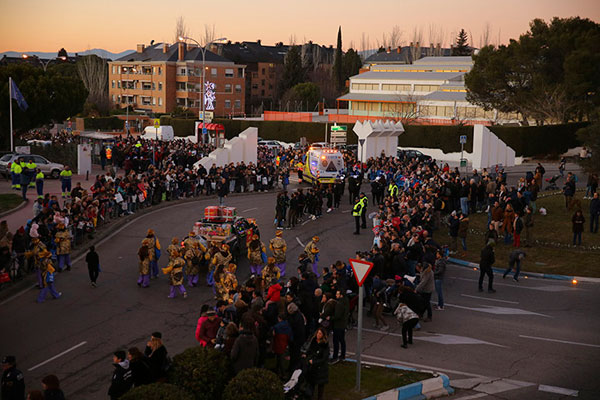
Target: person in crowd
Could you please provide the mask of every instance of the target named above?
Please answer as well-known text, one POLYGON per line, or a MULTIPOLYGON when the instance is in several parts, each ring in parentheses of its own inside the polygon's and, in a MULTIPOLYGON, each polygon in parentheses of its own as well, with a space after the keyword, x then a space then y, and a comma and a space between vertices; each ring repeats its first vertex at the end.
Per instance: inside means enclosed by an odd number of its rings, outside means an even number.
POLYGON ((438 300, 437 305, 435 309, 443 312, 444 308, 443 285, 444 278, 446 271, 446 259, 443 254, 441 249, 436 250, 436 258, 434 266, 434 284, 437 295, 438 300))
POLYGON ((402 326, 402 348, 408 348, 408 344, 413 344, 413 330, 419 322, 419 316, 410 308, 404 303, 400 303, 394 312, 394 314, 402 326))
POLYGON ((305 246, 304 251, 307 257, 310 261, 312 265, 312 272, 318 277, 320 276, 318 268, 319 254, 319 250, 316 243, 319 243, 319 236, 313 236, 312 240, 305 246))
POLYGON ((71 236, 66 228, 65 224, 61 222, 57 225, 58 231, 55 236, 55 242, 57 245, 58 272, 62 272, 66 264, 66 268, 69 272, 71 269, 71 260, 70 256, 71 250, 71 236))
POLYGON ((44 400, 65 400, 65 396, 63 392, 60 388, 60 381, 56 375, 46 375, 42 380, 43 396, 44 400))
POLYGON ((113 353, 113 361, 114 371, 112 375, 111 382, 108 392, 110 399, 113 400, 121 398, 133 385, 133 380, 132 371, 130 368, 129 361, 126 357, 125 351, 120 350, 113 353))
POLYGON ((146 241, 146 245, 148 248, 149 262, 151 278, 154 279, 158 278, 159 271, 158 268, 158 261, 161 255, 161 246, 157 238, 153 229, 148 229, 146 238, 142 241, 146 241))
POLYGON ((526 257, 526 253, 520 249, 515 249, 510 253, 508 263, 508 267, 505 271, 503 275, 503 279, 516 267, 515 272, 513 276, 514 281, 518 282, 518 278, 520 273, 522 260, 526 257))
POLYGON ((233 365, 233 370, 236 375, 244 369, 252 368, 258 365, 259 353, 259 346, 257 337, 254 335, 255 329, 255 320, 249 315, 244 315, 242 318, 239 330, 239 335, 235 341, 232 348, 230 357, 233 365))
POLYGON ((429 322, 432 320, 432 316, 431 297, 434 290, 434 273, 431 264, 427 264, 423 266, 422 264, 417 264, 417 270, 420 275, 420 282, 416 288, 416 292, 422 297, 426 303, 427 316, 424 320, 424 322, 429 322))
POLYGON ((345 335, 350 313, 349 308, 349 301, 343 290, 338 289, 335 294, 336 300, 334 315, 332 323, 333 331, 333 353, 331 361, 332 364, 345 360, 346 356, 346 344, 345 335), (340 354, 337 350, 341 350, 340 354))
POLYGON ((266 247, 262 242, 257 234, 254 234, 250 243, 248 247, 248 259, 250 263, 250 270, 252 274, 257 275, 261 275, 263 266, 266 261, 266 247))
POLYGON ((283 231, 277 229, 276 233, 276 237, 270 240, 269 247, 272 253, 275 260, 275 266, 279 269, 281 277, 285 277, 286 265, 286 256, 287 246, 286 242, 283 238, 283 231))
POLYGON ((25 382, 23 373, 17 368, 17 364, 15 356, 9 355, 2 358, 2 377, 0 383, 0 394, 2 400, 23 400, 25 396, 25 382))
POLYGON ((150 279, 150 251, 151 241, 144 239, 141 246, 138 250, 138 262, 139 276, 137 282, 137 286, 144 288, 148 288, 150 279))
POLYGON ((151 382, 166 382, 166 373, 169 365, 168 352, 162 341, 162 334, 159 332, 153 332, 145 347, 144 354, 147 358, 149 362, 151 378, 151 382))
POLYGON ((467 251, 467 237, 469 226, 469 219, 468 215, 462 214, 461 213, 459 220, 458 237, 460 237, 463 251, 463 256, 465 256, 467 251))
POLYGON ((598 229, 600 216, 600 200, 599 193, 594 190, 593 196, 590 201, 590 233, 598 233, 598 229))
POLYGON ((100 270, 100 263, 98 254, 95 250, 95 246, 90 246, 88 253, 86 255, 86 261, 88 269, 89 276, 92 287, 97 287, 97 280, 100 270))
POLYGON ((573 245, 581 245, 582 241, 582 234, 584 230, 585 218, 581 210, 577 210, 572 217, 572 223, 573 241, 573 245))
POLYGON ((485 275, 489 276, 488 277, 488 292, 493 293, 497 292, 493 288, 493 271, 492 267, 495 262, 495 255, 494 251, 495 243, 494 241, 490 240, 485 247, 481 250, 480 264, 479 269, 480 267, 479 285, 478 283, 479 292, 483 292, 483 283, 485 275))
POLYGON ((203 343, 205 343, 205 347, 214 347, 216 340, 217 333, 222 319, 218 316, 214 310, 208 310, 206 313, 206 320, 203 321, 199 331, 198 336, 203 343))
POLYGON ((128 349, 127 360, 128 360, 132 375, 132 383, 133 387, 137 387, 148 384, 152 383, 152 378, 149 360, 145 357, 143 353, 136 347, 132 347, 128 349))
POLYGON ((40 268, 42 279, 42 289, 39 294, 37 298, 37 303, 42 303, 45 301, 48 291, 54 299, 58 299, 62 296, 62 292, 57 291, 54 285, 55 274, 55 270, 50 259, 51 253, 47 250, 45 250, 39 255, 42 260, 40 268))
POLYGON ((323 400, 325 386, 329 380, 329 368, 328 364, 329 350, 328 333, 326 329, 322 327, 318 327, 313 336, 309 339, 307 349, 304 355, 308 370, 307 375, 308 382, 312 388, 312 393, 317 393, 317 400, 323 400))

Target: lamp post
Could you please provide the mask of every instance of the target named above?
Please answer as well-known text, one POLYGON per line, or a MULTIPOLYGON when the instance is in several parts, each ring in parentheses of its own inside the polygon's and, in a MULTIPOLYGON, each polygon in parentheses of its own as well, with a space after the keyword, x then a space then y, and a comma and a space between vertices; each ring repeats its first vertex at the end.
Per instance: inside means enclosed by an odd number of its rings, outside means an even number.
MULTIPOLYGON (((201 110, 202 114, 200 114, 200 107, 199 110, 199 117, 202 121, 202 129, 204 133, 206 127, 204 115, 205 113, 204 90, 205 90, 205 59, 206 47, 213 43, 228 40, 225 38, 219 38, 211 41, 203 46, 201 46, 199 42, 192 38, 180 36, 178 39, 181 41, 190 40, 197 44, 202 54, 202 78, 200 95, 199 99, 202 105, 202 109, 201 110)), ((202 141, 204 141, 204 136, 202 136, 202 141)))
MULTIPOLYGON (((45 62, 43 61, 38 57, 34 55, 35 56, 31 56, 31 58, 35 60, 40 63, 44 71, 45 73, 46 71, 48 66, 51 61, 53 61, 53 59, 50 59, 45 62)), ((30 57, 28 54, 22 54, 22 58, 25 59, 29 59, 30 57)), ((68 57, 62 56, 61 57, 57 57, 57 58, 63 60, 61 61, 66 61, 68 57)))
MULTIPOLYGON (((128 112, 129 108, 129 99, 127 94, 126 97, 126 134, 128 137, 130 133, 129 126, 128 112)), ((134 66, 133 68, 127 68, 127 77, 129 78, 130 69, 135 73, 137 72, 136 68, 134 66)), ((128 86, 129 84, 129 80, 128 78, 127 85, 128 86)), ((129 88, 127 87, 125 87, 125 89, 129 88)), ((126 94, 126 90, 125 91, 126 94)))

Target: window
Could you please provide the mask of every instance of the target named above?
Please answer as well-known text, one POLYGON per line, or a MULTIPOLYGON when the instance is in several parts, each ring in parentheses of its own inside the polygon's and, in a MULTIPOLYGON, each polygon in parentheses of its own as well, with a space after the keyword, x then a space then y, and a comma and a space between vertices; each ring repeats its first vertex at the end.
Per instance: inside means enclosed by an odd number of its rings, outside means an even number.
POLYGON ((258 85, 259 84, 256 83, 252 84, 252 89, 258 89, 258 85))
POLYGON ((241 100, 235 100, 234 104, 236 109, 241 109, 241 100))
POLYGON ((177 75, 185 75, 186 73, 186 69, 184 68, 180 68, 179 70, 179 74, 177 75))
POLYGON ((156 85, 153 81, 151 87, 153 91, 156 90, 156 85))
POLYGON ((225 108, 231 108, 231 100, 225 100, 225 108))
POLYGON ((211 75, 213 76, 217 76, 217 68, 212 68, 211 71, 211 75))
POLYGON ((156 105, 156 98, 154 97, 152 97, 152 104, 153 106, 156 105))
POLYGON ((273 89, 273 85, 271 84, 269 84, 268 87, 271 91, 273 89))
POLYGON ((158 85, 158 90, 161 91, 162 91, 162 86, 163 86, 162 82, 159 82, 158 85))
POLYGON ((261 82, 261 86, 263 86, 264 88, 265 84, 265 79, 262 79, 261 82))
POLYGON ((252 74, 252 78, 258 78, 258 73, 254 72, 252 74))
POLYGON ((411 85, 409 84, 382 84, 382 89, 380 90, 387 91, 392 91, 396 92, 401 91, 411 91, 411 85))
POLYGON ((235 91, 236 93, 240 93, 242 92, 242 88, 241 85, 237 84, 235 86, 235 91))
POLYGON ((120 88, 121 88, 121 81, 117 81, 117 87, 120 88))
POLYGON ((244 76, 244 69, 242 68, 238 68, 238 78, 243 78, 244 76))
POLYGON ((230 84, 225 84, 225 93, 232 93, 232 85, 230 84))
POLYGON ((162 106, 162 97, 159 97, 158 100, 158 105, 161 106, 162 106))
POLYGON ((414 87, 414 91, 429 92, 437 91, 439 89, 439 85, 427 85, 415 84, 414 87))
POLYGON ((262 68, 261 73, 263 75, 265 75, 265 71, 266 73, 265 68, 262 68))
POLYGON ((263 88, 261 91, 261 96, 265 96, 265 91, 263 88))
POLYGON ((112 95, 112 101, 114 104, 116 100, 116 96, 114 95, 112 95))
POLYGON ((234 75, 233 69, 226 69, 225 72, 225 77, 228 78, 233 78, 233 73, 234 75))
POLYGON ((112 88, 115 88, 115 82, 116 81, 112 80, 112 88))
POLYGON ((379 90, 379 84, 363 83, 352 83, 352 89, 357 90, 379 90))
POLYGON ((114 65, 112 65, 112 74, 115 74, 116 72, 116 66, 114 65))
POLYGON ((162 67, 158 67, 158 75, 162 75, 162 67))

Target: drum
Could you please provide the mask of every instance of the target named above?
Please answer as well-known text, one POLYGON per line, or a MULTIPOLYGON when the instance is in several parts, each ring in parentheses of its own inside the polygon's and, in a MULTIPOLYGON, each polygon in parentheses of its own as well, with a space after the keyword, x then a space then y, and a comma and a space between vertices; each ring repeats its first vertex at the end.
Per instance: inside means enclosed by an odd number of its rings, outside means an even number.
POLYGON ((234 220, 237 215, 237 209, 234 207, 221 207, 221 214, 224 220, 228 222, 230 222, 234 220))
POLYGON ((204 214, 205 219, 209 221, 216 221, 220 219, 221 217, 221 212, 220 207, 216 206, 207 206, 209 207, 205 207, 204 214))

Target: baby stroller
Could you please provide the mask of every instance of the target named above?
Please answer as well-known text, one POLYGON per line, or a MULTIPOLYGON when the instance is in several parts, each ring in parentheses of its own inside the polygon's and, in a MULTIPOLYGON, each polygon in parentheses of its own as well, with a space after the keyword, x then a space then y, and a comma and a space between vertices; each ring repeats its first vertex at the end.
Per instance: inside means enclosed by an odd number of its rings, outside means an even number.
POLYGON ((558 175, 554 175, 553 177, 549 179, 545 179, 548 184, 545 189, 546 191, 555 190, 559 190, 559 188, 556 183, 557 181, 561 176, 560 174, 556 174, 558 175))
POLYGON ((306 362, 302 362, 302 368, 295 370, 292 375, 289 381, 285 383, 283 387, 286 400, 310 400, 312 397, 312 391, 306 379, 307 372, 308 366, 306 362))

